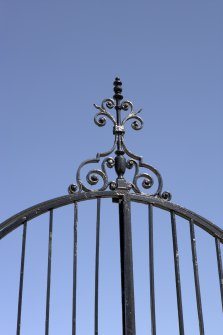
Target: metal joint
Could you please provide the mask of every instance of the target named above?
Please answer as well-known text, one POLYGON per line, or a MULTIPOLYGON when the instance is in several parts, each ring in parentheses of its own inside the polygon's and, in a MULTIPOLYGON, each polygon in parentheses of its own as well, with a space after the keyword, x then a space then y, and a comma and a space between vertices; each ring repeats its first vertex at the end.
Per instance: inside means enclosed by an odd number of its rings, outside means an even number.
POLYGON ((125 134, 125 131, 124 126, 120 125, 122 126, 118 125, 115 125, 113 128, 113 133, 114 135, 118 134, 123 135, 125 134))

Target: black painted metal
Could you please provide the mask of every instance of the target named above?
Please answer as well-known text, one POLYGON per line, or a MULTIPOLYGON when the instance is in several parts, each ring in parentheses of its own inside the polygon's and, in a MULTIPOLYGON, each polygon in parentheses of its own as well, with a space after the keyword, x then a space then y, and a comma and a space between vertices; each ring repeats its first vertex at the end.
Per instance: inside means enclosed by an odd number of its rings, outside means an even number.
POLYGON ((149 262, 150 282, 150 299, 151 319, 151 333, 152 335, 156 335, 156 322, 155 303, 155 292, 154 273, 154 252, 153 223, 153 207, 150 203, 148 206, 149 214, 148 212, 149 218, 149 262))
MULTIPOLYGON (((198 267, 196 253, 196 248, 195 235, 191 226, 192 224, 200 227, 215 238, 216 248, 216 254, 218 265, 219 280, 222 305, 223 307, 223 275, 221 255, 220 244, 223 243, 223 231, 212 223, 198 215, 186 209, 172 203, 156 197, 136 194, 125 194, 119 191, 109 191, 99 192, 84 192, 57 198, 36 205, 8 219, 0 225, 0 234, 1 238, 5 237, 15 229, 24 224, 23 235, 19 294, 17 331, 16 335, 20 335, 21 322, 22 302, 23 279, 24 273, 25 252, 27 223, 36 217, 54 209, 74 203, 74 256, 73 279, 73 305, 72 328, 72 334, 76 335, 76 296, 77 284, 76 280, 77 272, 77 227, 78 215, 77 210, 78 202, 87 201, 104 198, 111 198, 113 201, 122 203, 123 197, 128 196, 128 202, 135 202, 147 205, 149 206, 149 230, 150 270, 151 318, 152 334, 155 334, 156 327, 155 318, 155 286, 153 294, 153 268, 154 264, 153 245, 151 230, 153 218, 151 209, 154 207, 171 213, 171 220, 173 236, 173 242, 176 276, 176 285, 178 285, 178 309, 181 329, 179 334, 183 334, 182 317, 182 298, 179 299, 181 289, 179 285, 179 270, 178 247, 176 237, 176 225, 175 214, 186 219, 185 224, 188 222, 190 226, 191 238, 192 257, 194 269, 194 276, 198 313, 198 317, 200 330, 200 334, 204 334, 203 327, 203 320, 201 300, 201 295, 199 285, 198 267)), ((120 209, 121 217, 124 212, 121 204, 120 209)), ((134 296, 133 301, 134 304, 134 296)))
POLYGON ((21 321, 22 305, 23 291, 24 273, 25 256, 26 246, 26 240, 27 226, 27 222, 25 221, 23 225, 23 231, 22 244, 21 261, 20 274, 19 293, 18 305, 17 322, 17 329, 16 334, 19 335, 20 335, 21 325, 21 321))
POLYGON ((129 100, 122 101, 122 83, 119 78, 116 78, 114 84, 114 94, 113 99, 104 99, 101 104, 101 106, 93 105, 100 111, 95 115, 94 120, 95 124, 101 127, 107 123, 106 116, 113 124, 114 142, 112 148, 106 152, 98 153, 95 158, 86 160, 80 164, 76 174, 76 184, 71 184, 68 189, 69 193, 72 194, 78 190, 87 192, 92 191, 103 191, 109 188, 112 190, 122 190, 129 191, 131 190, 136 193, 143 194, 137 182, 142 178, 142 188, 146 190, 150 190, 150 194, 167 200, 171 200, 171 194, 168 192, 162 192, 163 184, 162 177, 158 170, 152 166, 143 162, 143 158, 133 153, 127 149, 124 140, 126 122, 130 120, 134 120, 131 125, 133 130, 140 130, 143 126, 143 119, 138 114, 142 111, 134 112, 133 105, 129 100), (89 164, 99 164, 102 157, 106 157, 101 163, 101 167, 89 171, 86 176, 86 184, 81 177, 81 172, 83 167, 89 164), (107 169, 112 169, 114 167, 117 175, 116 181, 110 181, 108 175, 107 169), (124 177, 126 169, 133 170, 133 174, 132 181, 128 182, 124 177), (97 188, 89 188, 89 186, 96 186, 99 182, 101 178, 102 185, 97 188), (110 112, 107 111, 113 109, 117 112, 115 116, 110 112), (122 118, 122 112, 128 112, 126 117, 122 118), (141 168, 145 169, 149 172, 140 172, 141 168), (115 157, 109 157, 109 155, 115 153, 115 157), (155 186, 155 179, 157 182, 157 186, 155 186))
POLYGON ((94 334, 97 335, 98 333, 98 310, 99 290, 99 260, 100 240, 100 216, 101 198, 97 199, 97 209, 96 228, 96 246, 95 265, 95 311, 94 330, 94 334))
POLYGON ((191 240, 192 258, 193 262, 194 278, 196 294, 197 308, 199 324, 200 334, 203 335, 204 333, 204 325, 202 307, 201 294, 200 289, 199 276, 198 263, 196 246, 196 242, 195 233, 194 224, 193 220, 190 220, 190 236, 191 240))
POLYGON ((221 296, 222 309, 223 311, 223 276, 222 259, 221 254, 220 241, 217 237, 215 240, 216 246, 217 259, 218 267, 219 280, 221 296))
POLYGON ((215 240, 221 300, 223 310, 223 271, 220 245, 223 241, 223 230, 206 219, 195 213, 170 202, 172 195, 168 192, 163 192, 163 183, 162 176, 156 168, 144 162, 142 157, 128 150, 124 140, 126 121, 134 120, 131 125, 134 130, 140 130, 143 126, 143 121, 139 115, 141 111, 135 112, 132 104, 129 100, 123 101, 122 90, 122 82, 116 77, 114 84, 114 92, 113 99, 105 99, 100 106, 94 105, 98 111, 94 118, 95 124, 102 128, 106 123, 106 117, 113 123, 114 144, 110 150, 97 154, 95 158, 89 159, 80 164, 76 174, 76 184, 69 185, 69 195, 57 198, 38 204, 19 213, 0 224, 0 240, 19 227, 23 225, 22 249, 21 258, 19 292, 17 322, 17 329, 16 334, 20 335, 21 324, 24 272, 25 259, 27 222, 49 211, 49 229, 48 252, 47 282, 46 303, 45 335, 49 333, 51 274, 52 249, 53 215, 54 209, 74 203, 73 252, 73 280, 72 313, 72 335, 76 335, 77 293, 77 271, 78 203, 84 201, 97 200, 96 235, 95 266, 94 328, 94 334, 99 335, 99 275, 100 241, 101 198, 109 198, 118 203, 119 209, 120 254, 121 272, 122 321, 123 335, 136 335, 135 314, 132 237, 131 224, 131 202, 148 205, 149 245, 150 308, 151 322, 151 334, 156 335, 157 326, 156 319, 154 258, 153 207, 169 212, 171 220, 176 290, 178 318, 179 322, 179 334, 184 335, 183 303, 181 290, 180 265, 178 245, 176 216, 183 217, 188 225, 189 223, 195 288, 198 318, 200 334, 205 334, 199 277, 196 242, 195 235, 195 226, 199 227, 212 236, 215 240), (94 168, 87 173, 85 183, 81 177, 82 169, 89 164, 100 164, 99 168, 94 168), (114 168, 116 173, 116 180, 110 180, 108 170, 114 168), (126 169, 133 171, 131 181, 126 180, 125 175, 126 169), (142 180, 141 187, 138 181, 142 180), (113 109, 115 115, 111 114, 113 109), (148 172, 141 171, 142 168, 148 172))
POLYGON ((173 247, 174 257, 175 275, 176 289, 177 297, 178 313, 179 327, 179 331, 180 335, 184 335, 184 326, 183 309, 182 300, 181 287, 180 270, 179 257, 178 242, 177 237, 176 222, 175 213, 171 211, 171 221, 172 231, 173 247))
POLYGON ((74 204, 74 224, 73 235, 74 233, 73 242, 73 290, 72 309, 72 335, 76 335, 76 309, 77 289, 77 243, 78 215, 78 206, 76 201, 74 204))
POLYGON ((120 249, 121 271, 121 278, 122 300, 122 315, 123 323, 122 321, 123 329, 123 335, 134 335, 136 331, 135 330, 135 317, 134 294, 133 267, 132 252, 132 243, 131 220, 131 215, 130 202, 125 194, 119 202, 119 212, 120 234, 120 249))
POLYGON ((49 333, 49 322, 50 304, 50 300, 51 282, 51 271, 52 253, 52 242, 53 224, 53 211, 51 208, 50 212, 49 221, 49 232, 48 251, 48 260, 47 279, 47 285, 46 304, 46 309, 45 328, 45 335, 48 335, 49 333))
MULTIPOLYGON (((122 192, 116 191, 98 191, 94 192, 83 192, 70 195, 67 195, 49 200, 38 204, 27 209, 11 217, 0 224, 0 240, 15 229, 22 225, 25 221, 29 221, 47 212, 52 208, 54 209, 62 207, 71 204, 75 202, 79 202, 101 198, 111 198, 117 200, 122 198, 122 192)), ((178 205, 153 196, 147 196, 139 194, 128 194, 129 198, 131 201, 143 204, 151 204, 155 207, 162 209, 166 211, 174 211, 178 215, 188 220, 192 219, 194 222, 194 224, 198 226, 214 237, 217 237, 222 244, 223 242, 223 231, 222 229, 203 217, 189 210, 178 205)))

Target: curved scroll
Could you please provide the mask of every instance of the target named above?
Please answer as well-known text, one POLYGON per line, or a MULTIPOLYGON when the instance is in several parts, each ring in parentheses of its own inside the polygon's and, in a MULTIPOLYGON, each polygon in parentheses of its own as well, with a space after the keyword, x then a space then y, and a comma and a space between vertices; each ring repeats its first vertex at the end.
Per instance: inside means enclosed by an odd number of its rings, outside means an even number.
POLYGON ((134 112, 133 109, 133 104, 129 101, 124 101, 121 106, 123 110, 130 110, 129 114, 123 119, 122 123, 123 127, 127 121, 131 119, 136 119, 134 120, 136 121, 132 122, 131 127, 135 130, 141 130, 143 127, 143 123, 144 125, 142 118, 137 115, 143 110, 141 108, 138 112, 134 112))
POLYGON ((104 99, 102 102, 101 106, 94 104, 94 107, 100 111, 95 115, 94 120, 95 124, 101 127, 105 125, 107 121, 106 118, 107 117, 111 120, 114 126, 116 125, 116 121, 112 114, 111 114, 107 111, 106 106, 108 109, 112 109, 115 107, 115 103, 114 100, 110 99, 104 99), (102 116, 99 118, 97 117, 102 116))
POLYGON ((143 121, 139 114, 141 110, 134 112, 133 105, 130 101, 119 101, 123 98, 121 94, 121 82, 117 80, 118 87, 114 88, 115 94, 113 99, 104 99, 100 106, 94 105, 98 111, 94 117, 94 121, 97 126, 102 127, 106 124, 108 119, 112 122, 113 126, 114 142, 112 148, 106 152, 98 153, 95 158, 86 160, 80 164, 76 174, 76 181, 77 185, 70 185, 69 189, 69 193, 73 193, 78 190, 87 192, 98 191, 105 191, 109 186, 111 190, 121 189, 127 191, 131 191, 142 194, 139 184, 141 180, 142 189, 147 190, 146 194, 159 197, 166 200, 170 200, 171 196, 169 192, 163 192, 162 194, 163 182, 162 177, 158 170, 148 164, 143 162, 143 158, 128 150, 124 142, 125 124, 130 120, 132 121, 131 126, 134 130, 140 130, 143 126, 143 121), (131 182, 126 181, 123 176, 124 173, 118 176, 119 167, 117 162, 121 160, 117 156, 123 156, 122 162, 125 166, 121 169, 134 169, 134 174, 131 182), (87 172, 84 181, 82 180, 81 175, 82 168, 90 164, 99 164, 102 157, 106 157, 98 168, 94 168, 87 172), (115 166, 118 177, 116 181, 109 181, 107 172, 107 168, 111 168, 115 166), (101 181, 102 185, 95 189, 91 188, 95 186, 101 181), (121 118, 121 112, 128 112, 125 117, 121 118), (115 109, 116 117, 108 111, 115 109), (112 153, 116 153, 116 158, 108 157, 112 153), (148 170, 140 172, 141 168, 148 170), (125 159, 127 155, 128 160, 125 159), (154 185, 156 185, 154 190, 154 185))
MULTIPOLYGON (((80 176, 81 170, 84 166, 90 164, 95 163, 99 163, 100 159, 100 156, 99 158, 86 160, 87 161, 82 162, 77 171, 76 182, 77 180, 77 185, 79 189, 79 191, 83 191, 82 190, 86 192, 91 191, 103 191, 107 189, 109 184, 109 182, 106 167, 111 168, 113 167, 115 163, 113 158, 111 157, 106 158, 102 161, 101 165, 101 169, 93 169, 89 171, 86 175, 86 181, 88 185, 93 186, 97 184, 100 180, 100 177, 103 184, 100 188, 94 189, 89 188, 82 180, 80 176)), ((71 189, 69 193, 74 193, 71 189)))

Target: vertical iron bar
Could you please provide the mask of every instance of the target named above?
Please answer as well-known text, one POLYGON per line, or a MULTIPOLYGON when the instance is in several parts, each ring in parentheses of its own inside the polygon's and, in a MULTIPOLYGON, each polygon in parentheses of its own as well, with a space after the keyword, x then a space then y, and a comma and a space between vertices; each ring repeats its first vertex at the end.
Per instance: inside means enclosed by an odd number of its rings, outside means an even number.
POLYGON ((26 238, 27 226, 27 222, 24 222, 23 227, 22 247, 21 258, 20 274, 19 293, 18 303, 17 322, 17 330, 16 334, 19 335, 20 335, 21 325, 21 315, 22 307, 23 289, 24 271, 25 258, 26 244, 26 238))
POLYGON ((49 230, 48 249, 48 260, 47 279, 47 284, 46 303, 46 307, 45 326, 45 335, 48 335, 49 333, 49 322, 50 304, 50 299, 51 281, 51 269, 52 251, 52 240, 53 222, 53 210, 51 209, 49 213, 49 230))
POLYGON ((193 220, 190 220, 190 233, 191 245, 192 255, 193 265, 194 277, 196 294, 197 308, 199 324, 200 334, 203 335, 204 335, 204 325, 202 307, 201 296, 199 279, 198 262, 197 258, 196 243, 195 233, 194 224, 193 220))
POLYGON ((152 335, 156 335, 156 323, 155 304, 155 294, 154 275, 154 251, 153 232, 153 207, 150 203, 148 207, 149 211, 149 259, 150 279, 150 299, 151 319, 151 333, 152 335))
POLYGON ((220 245, 220 242, 218 238, 215 238, 216 250, 217 256, 218 270, 219 278, 220 290, 221 296, 222 310, 223 308, 223 276, 222 261, 220 245))
POLYGON ((97 335, 98 335, 98 297, 99 279, 99 259, 100 241, 100 212, 101 200, 99 197, 97 200, 97 209, 96 228, 96 246, 95 265, 95 311, 94 330, 94 334, 97 335))
POLYGON ((181 287, 180 272, 179 259, 179 255, 177 238, 176 221, 175 214, 172 210, 171 213, 171 221, 172 231, 173 249, 174 257, 175 275, 176 289, 177 297, 178 315, 179 327, 179 331, 180 335, 184 335, 184 326, 183 313, 182 300, 181 287))
POLYGON ((74 229, 73 234, 74 232, 73 251, 73 293, 72 312, 72 335, 76 335, 76 308, 77 284, 77 235, 78 215, 78 206, 76 201, 74 204, 74 229))
POLYGON ((121 277, 122 299, 122 313, 123 331, 123 335, 135 335, 135 318, 134 295, 133 267, 132 244, 131 219, 130 202, 124 194, 119 203, 119 213, 120 235, 120 249, 121 271, 121 277))

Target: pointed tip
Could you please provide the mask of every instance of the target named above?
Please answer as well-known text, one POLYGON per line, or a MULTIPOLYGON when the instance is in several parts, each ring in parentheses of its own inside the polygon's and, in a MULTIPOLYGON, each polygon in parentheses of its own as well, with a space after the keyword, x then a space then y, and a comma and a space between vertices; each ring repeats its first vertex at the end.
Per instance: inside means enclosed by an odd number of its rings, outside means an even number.
POLYGON ((114 83, 113 82, 114 88, 114 93, 115 93, 113 97, 114 99, 119 100, 119 101, 123 99, 123 97, 121 93, 122 93, 122 83, 119 77, 116 77, 114 83))
POLYGON ((118 76, 115 78, 114 85, 122 85, 122 83, 119 76, 118 76))

